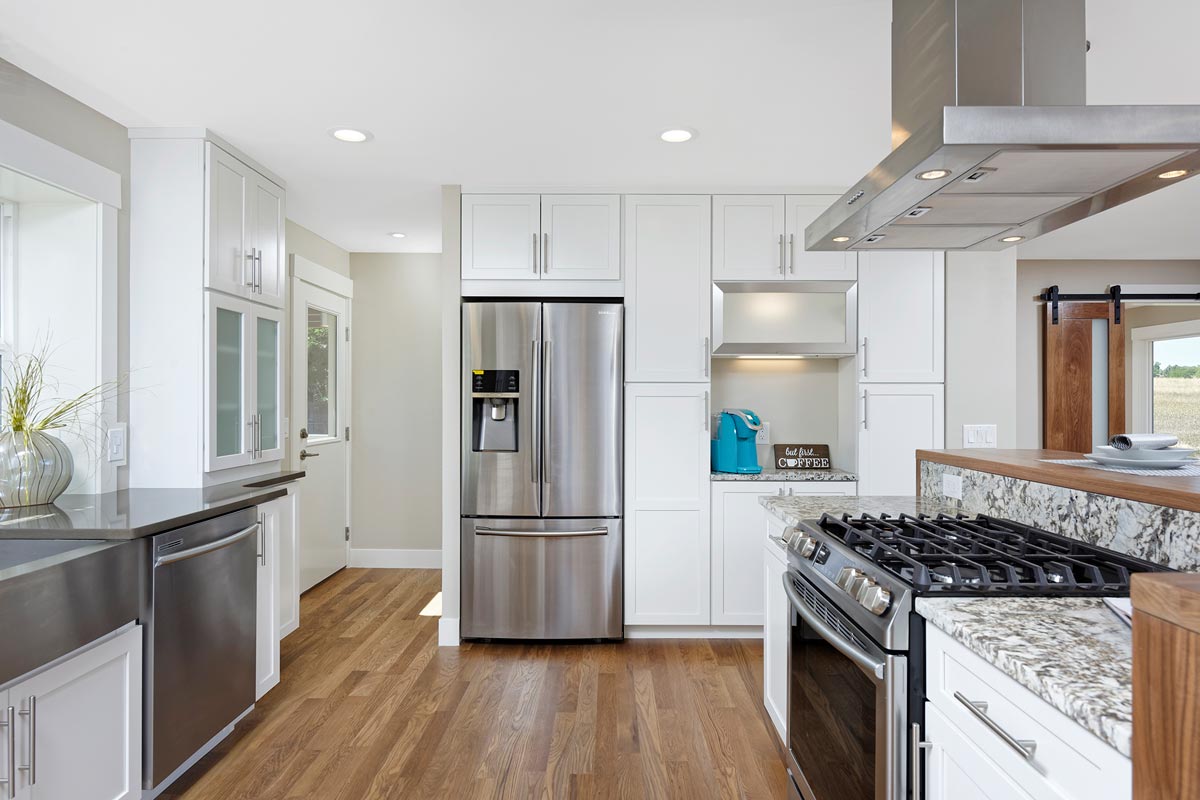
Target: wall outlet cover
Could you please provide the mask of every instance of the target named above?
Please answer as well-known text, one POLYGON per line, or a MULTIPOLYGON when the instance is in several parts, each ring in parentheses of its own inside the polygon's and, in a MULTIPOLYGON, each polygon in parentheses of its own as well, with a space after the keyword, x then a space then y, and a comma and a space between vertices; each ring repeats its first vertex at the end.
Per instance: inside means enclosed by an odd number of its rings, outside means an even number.
POLYGON ((762 428, 756 433, 756 444, 763 445, 770 444, 771 440, 770 435, 770 423, 766 421, 762 421, 762 428))
POLYGON ((962 501, 963 496, 963 479, 960 475, 943 474, 943 494, 949 498, 962 501))
POLYGON ((108 428, 106 432, 106 458, 109 463, 119 466, 124 466, 127 462, 127 425, 123 423, 117 423, 108 428))

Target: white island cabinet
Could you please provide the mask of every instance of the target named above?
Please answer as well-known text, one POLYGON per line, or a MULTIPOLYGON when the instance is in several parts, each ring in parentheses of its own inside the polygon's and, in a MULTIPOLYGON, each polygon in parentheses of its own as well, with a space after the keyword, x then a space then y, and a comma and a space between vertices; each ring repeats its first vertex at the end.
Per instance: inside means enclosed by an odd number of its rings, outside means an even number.
MULTIPOLYGON (((142 730, 142 627, 131 624, 122 632, 85 647, 0 690, 0 709, 7 724, 0 729, 2 775, 16 776, 15 797, 19 800, 132 800, 141 796, 142 730), (15 754, 16 764, 7 763, 9 753, 15 754)), ((5 798, 14 796, 7 784, 1 785, 5 798)))

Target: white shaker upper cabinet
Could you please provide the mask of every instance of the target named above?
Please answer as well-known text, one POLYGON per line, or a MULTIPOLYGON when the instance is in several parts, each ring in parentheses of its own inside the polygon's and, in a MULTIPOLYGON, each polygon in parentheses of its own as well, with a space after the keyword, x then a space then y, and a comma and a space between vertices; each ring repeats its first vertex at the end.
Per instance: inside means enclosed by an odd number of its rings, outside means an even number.
POLYGON ((854 252, 811 252, 805 250, 805 228, 839 198, 838 196, 820 195, 788 195, 786 199, 786 255, 788 279, 821 281, 828 280, 855 280, 858 276, 858 254, 854 252))
POLYGON ((708 196, 663 196, 633 195, 625 197, 626 319, 626 380, 630 382, 708 382, 712 293, 711 278, 711 202, 708 196))
POLYGON ((889 383, 942 382, 944 378, 945 299, 944 278, 944 253, 923 251, 881 251, 860 253, 858 294, 859 354, 859 382, 864 383, 889 383))
POLYGON ((863 495, 912 495, 916 493, 916 449, 939 449, 944 447, 944 388, 942 384, 863 384, 860 391, 859 404, 860 411, 858 447, 859 493, 863 495))
POLYGON ((674 625, 706 625, 710 623, 710 473, 709 392, 706 384, 634 384, 626 387, 625 472, 626 538, 624 548, 625 624, 674 625))
POLYGON ((538 279, 541 270, 540 194, 484 195, 464 195, 462 199, 461 238, 462 279, 538 279))
POLYGON ((779 195, 717 195, 712 198, 713 230, 712 238, 713 260, 713 279, 720 281, 768 280, 784 280, 786 276, 784 197, 779 195))
POLYGON ((278 308, 284 307, 286 290, 285 219, 284 193, 281 188, 253 172, 248 187, 249 202, 248 207, 247 238, 255 270, 251 298, 278 308))
POLYGON ((620 195, 541 195, 541 271, 543 280, 619 280, 621 276, 620 195))
POLYGON ((206 286, 235 295, 246 295, 253 282, 254 262, 247 239, 246 225, 254 174, 250 168, 221 149, 206 142, 207 187, 207 221, 206 286))

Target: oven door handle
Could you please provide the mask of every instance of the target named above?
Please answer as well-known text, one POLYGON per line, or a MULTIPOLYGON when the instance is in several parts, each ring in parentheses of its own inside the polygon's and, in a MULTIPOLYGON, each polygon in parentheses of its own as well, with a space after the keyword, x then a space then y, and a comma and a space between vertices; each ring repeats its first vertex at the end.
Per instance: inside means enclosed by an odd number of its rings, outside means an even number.
POLYGON ((810 609, 793 586, 789 574, 782 575, 785 591, 793 607, 804 622, 814 629, 822 638, 866 672, 879 680, 884 680, 887 662, 877 660, 843 637, 810 609))

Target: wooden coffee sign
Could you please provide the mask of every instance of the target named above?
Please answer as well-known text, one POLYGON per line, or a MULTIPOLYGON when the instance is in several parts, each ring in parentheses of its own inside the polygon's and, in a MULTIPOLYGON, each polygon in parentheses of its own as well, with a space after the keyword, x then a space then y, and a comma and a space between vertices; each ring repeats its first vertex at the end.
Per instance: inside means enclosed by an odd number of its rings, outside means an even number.
POLYGON ((781 470, 804 469, 831 469, 830 450, 828 445, 806 444, 775 444, 774 453, 777 469, 781 470))

